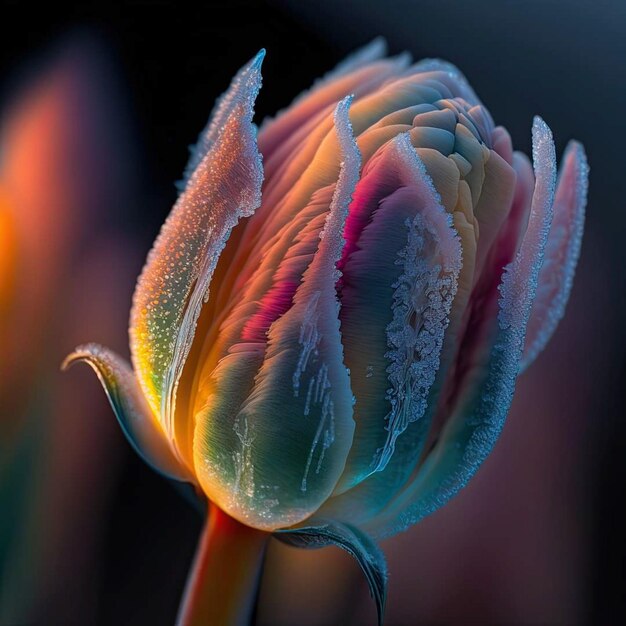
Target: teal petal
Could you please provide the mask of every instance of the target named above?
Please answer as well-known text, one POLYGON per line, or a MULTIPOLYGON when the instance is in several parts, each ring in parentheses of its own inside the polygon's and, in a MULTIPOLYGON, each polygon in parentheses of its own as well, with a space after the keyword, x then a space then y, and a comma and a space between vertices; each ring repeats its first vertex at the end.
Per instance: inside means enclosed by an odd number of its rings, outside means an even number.
POLYGON ((308 549, 316 549, 332 545, 336 546, 347 552, 356 559, 366 577, 370 593, 376 604, 379 626, 383 621, 387 590, 387 569, 384 554, 376 543, 367 535, 351 525, 337 522, 328 522, 320 521, 319 525, 278 531, 273 535, 283 542, 293 546, 308 549))
MULTIPOLYGON (((356 191, 349 222, 350 251, 343 267, 342 304, 341 315, 346 364, 350 368, 352 388, 356 398, 355 411, 356 433, 343 476, 335 492, 335 497, 364 481, 375 472, 383 472, 391 463, 400 469, 399 485, 406 479, 406 468, 413 465, 419 454, 420 424, 431 400, 430 392, 436 377, 461 263, 461 247, 457 235, 423 164, 405 133, 392 140, 367 167, 356 191), (408 440, 406 445, 396 446, 403 438, 408 440)), ((373 506, 383 506, 380 496, 367 507, 370 514, 373 506)), ((392 494, 387 484, 386 495, 392 494)))
POLYGON ((550 130, 541 118, 535 118, 533 129, 533 156, 536 178, 529 223, 520 248, 513 262, 504 269, 500 286, 499 312, 489 359, 484 370, 472 376, 472 384, 461 395, 459 404, 453 409, 436 444, 424 462, 415 479, 381 515, 364 527, 376 536, 387 536, 405 529, 444 505, 470 480, 491 451, 500 434, 510 407, 519 371, 527 324, 529 320, 552 218, 556 175, 555 151, 550 130))
POLYGON ((268 530, 297 524, 316 510, 332 491, 343 470, 354 430, 350 381, 343 359, 336 285, 339 275, 336 265, 342 253, 344 226, 349 204, 360 172, 360 158, 348 116, 351 98, 347 97, 336 106, 335 121, 341 168, 324 227, 318 238, 317 248, 292 299, 290 308, 272 323, 267 334, 267 344, 244 341, 231 347, 228 355, 220 361, 210 377, 210 392, 204 409, 197 413, 194 452, 196 472, 208 497, 227 513, 245 523, 268 530))

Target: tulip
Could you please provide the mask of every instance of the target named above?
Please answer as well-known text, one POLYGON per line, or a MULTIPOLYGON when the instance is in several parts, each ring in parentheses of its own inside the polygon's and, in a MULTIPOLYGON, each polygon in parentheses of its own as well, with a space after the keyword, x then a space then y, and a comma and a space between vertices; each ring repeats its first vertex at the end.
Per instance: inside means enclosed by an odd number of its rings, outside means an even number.
POLYGON ((554 145, 549 127, 537 116, 532 127, 533 161, 513 150, 508 132, 495 123, 459 71, 443 61, 429 60, 412 65, 407 55, 386 59, 384 43, 377 40, 342 64, 258 132, 252 122, 254 101, 260 87, 263 50, 239 72, 215 109, 192 154, 180 196, 155 243, 136 288, 130 320, 131 366, 107 349, 91 344, 77 348, 65 365, 84 360, 96 370, 128 440, 150 465, 170 478, 191 483, 208 499, 210 511, 178 623, 246 623, 264 546, 270 534, 303 548, 336 544, 355 556, 366 574, 382 618, 386 575, 383 555, 373 541, 401 531, 443 505, 466 484, 496 443, 510 405, 517 377, 546 345, 564 311, 580 249, 586 198, 587 165, 582 147, 573 141, 566 150, 557 185, 554 145))

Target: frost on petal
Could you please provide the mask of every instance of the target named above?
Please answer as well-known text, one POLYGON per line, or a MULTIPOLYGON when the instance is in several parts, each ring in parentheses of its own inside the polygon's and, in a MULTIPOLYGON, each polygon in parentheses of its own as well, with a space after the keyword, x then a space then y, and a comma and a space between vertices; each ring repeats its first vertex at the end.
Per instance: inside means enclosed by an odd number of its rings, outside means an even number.
POLYGON ((336 134, 343 161, 324 227, 320 234, 317 249, 295 293, 291 307, 272 323, 267 334, 267 344, 241 342, 217 366, 213 384, 216 390, 208 399, 205 412, 197 416, 194 450, 196 472, 208 496, 230 515, 247 523, 270 530, 295 524, 317 509, 332 491, 343 469, 353 433, 352 396, 348 372, 344 364, 338 316, 340 310, 335 287, 340 274, 336 267, 344 244, 343 231, 349 203, 359 175, 360 159, 348 117, 349 97, 337 106, 335 117, 336 134), (230 385, 235 375, 244 383, 253 379, 254 385, 249 396, 238 406, 229 406, 218 386, 230 385))
POLYGON ((167 477, 179 480, 187 481, 191 478, 174 456, 160 425, 153 416, 133 373, 131 368, 123 359, 104 347, 94 344, 89 344, 79 347, 67 357, 63 364, 63 370, 79 362, 85 362, 95 371, 104 389, 124 434, 133 448, 148 465, 167 477))
POLYGON ((426 190, 426 201, 408 227, 407 245, 399 254, 398 263, 402 269, 402 274, 394 284, 392 308, 393 318, 387 327, 389 351, 386 355, 390 362, 387 370, 390 386, 386 393, 391 409, 385 418, 387 434, 386 443, 377 451, 374 463, 374 471, 383 471, 394 452, 396 440, 412 422, 419 420, 426 411, 430 391, 439 368, 440 356, 461 266, 461 247, 450 216, 437 200, 437 195, 423 165, 417 156, 407 136, 403 134, 396 143, 404 158, 412 162, 416 186, 426 190))
POLYGON ((256 56, 240 69, 233 79, 229 89, 218 99, 210 116, 207 124, 199 136, 196 144, 190 147, 190 158, 184 172, 183 180, 178 183, 179 190, 183 192, 189 180, 204 158, 217 140, 224 125, 233 111, 240 103, 241 94, 247 90, 249 81, 255 82, 266 51, 262 48, 256 56))
POLYGON ((261 85, 260 69, 263 53, 259 54, 237 77, 218 107, 218 125, 209 127, 206 149, 160 233, 150 254, 135 291, 130 327, 131 348, 135 370, 150 406, 159 418, 168 437, 174 444, 178 456, 189 464, 189 435, 184 424, 180 436, 174 422, 176 388, 193 339, 197 321, 203 302, 207 300, 210 282, 218 260, 232 229, 242 217, 251 215, 260 204, 263 175, 261 159, 256 142, 256 128, 252 122, 254 102, 261 85))
POLYGON ((441 352, 461 264, 461 247, 455 230, 423 165, 405 132, 387 144, 367 167, 355 193, 346 230, 346 241, 340 266, 344 273, 340 283, 342 306, 341 317, 346 363, 351 372, 352 387, 356 400, 355 410, 356 432, 344 474, 335 493, 340 494, 364 480, 373 473, 385 470, 396 451, 396 443, 410 429, 398 463, 406 465, 407 459, 418 446, 414 424, 422 419, 429 402, 430 392, 439 368, 441 352))
POLYGON ((440 438, 424 462, 416 478, 380 516, 364 528, 377 536, 387 536, 405 529, 442 506, 465 486, 491 451, 500 433, 509 410, 519 369, 524 340, 552 218, 556 175, 555 153, 550 130, 541 118, 535 118, 533 129, 533 159, 536 175, 536 183, 528 226, 523 241, 514 261, 505 269, 500 286, 499 313, 489 360, 484 372, 453 410, 440 438))
POLYGON ((547 344, 563 315, 572 287, 574 275, 580 252, 583 234, 589 170, 583 146, 576 142, 572 142, 567 146, 559 176, 554 205, 554 216, 546 248, 545 256, 538 280, 537 295, 532 308, 522 362, 522 369, 526 369, 547 344))

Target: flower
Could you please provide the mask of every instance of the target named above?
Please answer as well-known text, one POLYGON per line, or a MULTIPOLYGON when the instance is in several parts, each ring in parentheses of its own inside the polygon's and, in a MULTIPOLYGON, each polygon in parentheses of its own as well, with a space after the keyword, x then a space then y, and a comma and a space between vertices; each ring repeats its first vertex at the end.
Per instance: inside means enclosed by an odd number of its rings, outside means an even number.
POLYGON ((442 61, 428 60, 412 65, 407 55, 386 59, 383 42, 377 40, 342 64, 258 132, 252 122, 254 101, 260 87, 263 50, 239 72, 216 108, 191 157, 181 195, 156 241, 137 286, 129 325, 133 368, 104 348, 87 344, 66 361, 86 360, 99 374, 125 433, 143 457, 165 475, 194 483, 215 507, 241 523, 300 544, 337 543, 359 557, 374 590, 383 586, 378 554, 366 535, 382 538, 406 528, 445 503, 468 481, 493 447, 510 406, 517 376, 546 345, 565 309, 580 248, 586 197, 587 165, 582 147, 574 141, 567 147, 557 187, 555 153, 550 129, 537 117, 532 128, 534 170, 526 156, 513 151, 509 134, 491 118, 458 69, 442 61))

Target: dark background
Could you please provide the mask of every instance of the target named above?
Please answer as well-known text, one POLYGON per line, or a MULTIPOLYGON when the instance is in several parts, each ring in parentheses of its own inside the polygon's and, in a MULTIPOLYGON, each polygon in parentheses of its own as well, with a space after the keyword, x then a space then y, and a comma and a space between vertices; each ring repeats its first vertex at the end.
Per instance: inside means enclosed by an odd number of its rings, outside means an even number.
MULTIPOLYGON (((249 2, 233 0, 226 2, 204 2, 200 8, 173 2, 53 3, 43 7, 25 3, 3 3, 0 45, 0 103, 35 70, 48 49, 65 36, 94 37, 107 49, 130 120, 130 131, 138 147, 141 202, 130 208, 112 208, 103 227, 123 233, 137 243, 136 276, 143 258, 176 197, 174 182, 179 179, 188 155, 187 149, 205 123, 215 98, 225 89, 233 73, 262 46, 269 51, 264 66, 264 83, 257 105, 257 120, 278 111, 352 50, 379 35, 385 35, 392 53, 410 50, 416 58, 441 56, 459 65, 496 120, 510 130, 516 148, 529 152, 532 115, 539 112, 552 128, 559 153, 573 135, 585 144, 592 169, 588 214, 580 281, 572 298, 579 322, 562 343, 582 345, 574 354, 578 372, 594 390, 589 409, 579 420, 575 465, 582 467, 576 487, 582 495, 575 510, 584 520, 584 530, 575 541, 584 543, 585 558, 580 559, 582 592, 576 617, 579 623, 608 624, 626 623, 626 555, 624 494, 626 483, 626 424, 623 413, 625 280, 626 175, 626 3, 615 1, 528 1, 524 2, 384 1, 249 2)), ((105 516, 95 562, 82 574, 93 581, 91 597, 78 599, 62 590, 41 602, 41 623, 73 623, 73 604, 89 604, 88 618, 98 625, 136 624, 167 625, 173 622, 200 526, 200 518, 177 493, 133 455, 119 434, 116 438, 105 516)), ((428 576, 417 561, 399 575, 406 576, 415 568, 414 587, 419 591, 420 579, 428 576)), ((89 374, 76 374, 73 384, 92 384, 93 393, 102 395, 89 374)), ((561 392, 566 394, 579 384, 564 371, 561 392)), ((325 573, 312 581, 312 597, 325 573)), ((410 623, 424 623, 417 609, 410 623)), ((572 416, 559 414, 550 419, 568 421, 572 416)), ((72 553, 62 567, 73 568, 72 553)))

